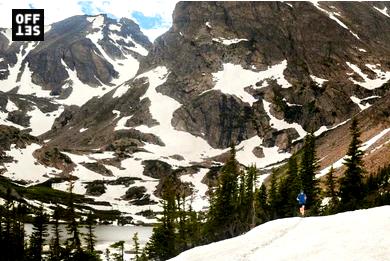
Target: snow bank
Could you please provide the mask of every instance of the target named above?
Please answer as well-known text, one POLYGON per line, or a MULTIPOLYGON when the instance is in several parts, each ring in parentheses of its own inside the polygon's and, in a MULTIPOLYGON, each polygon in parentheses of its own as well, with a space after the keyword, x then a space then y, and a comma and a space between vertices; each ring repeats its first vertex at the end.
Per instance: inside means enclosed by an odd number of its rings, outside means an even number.
POLYGON ((374 6, 374 10, 375 9, 384 15, 390 18, 390 16, 387 11, 387 7, 382 8, 384 9, 377 8, 379 7, 374 6))
MULTIPOLYGON (((285 60, 280 63, 269 67, 263 71, 256 71, 245 69, 240 65, 228 63, 223 64, 223 70, 217 72, 212 74, 214 80, 216 84, 213 88, 202 93, 202 94, 212 90, 219 90, 223 93, 237 96, 239 98, 244 102, 246 102, 251 105, 258 100, 254 98, 254 97, 245 90, 246 87, 259 88, 254 85, 258 82, 268 79, 275 79, 279 85, 283 88, 288 88, 292 86, 284 77, 284 71, 287 67, 287 60, 285 60)), ((268 86, 268 83, 264 82, 260 88, 268 86)))
POLYGON ((328 80, 317 77, 313 75, 310 75, 311 79, 316 83, 320 86, 318 87, 322 87, 324 82, 328 81, 328 80))
POLYGON ((357 104, 362 111, 370 107, 372 105, 367 102, 364 104, 361 103, 363 100, 355 96, 351 96, 350 99, 356 104, 357 104))
MULTIPOLYGON (((215 42, 221 43, 228 46, 234 44, 236 44, 242 41, 248 41, 248 39, 241 38, 243 39, 236 38, 230 39, 226 39, 222 37, 218 37, 220 38, 213 38, 212 40, 215 42)), ((207 24, 206 22, 206 27, 207 25, 210 29, 211 27, 207 24)))
POLYGON ((48 113, 43 113, 40 109, 35 106, 33 106, 33 110, 28 112, 26 115, 31 116, 30 121, 30 127, 32 130, 30 134, 36 136, 38 136, 50 130, 56 118, 64 111, 64 107, 60 106, 58 110, 48 113))
POLYGON ((11 145, 11 151, 6 151, 6 155, 12 157, 15 161, 8 163, 3 164, 7 170, 3 175, 4 176, 13 180, 23 180, 29 182, 36 183, 40 183, 46 181, 50 177, 47 175, 54 174, 58 174, 60 171, 56 169, 47 167, 38 163, 32 154, 36 150, 41 148, 41 146, 37 144, 33 143, 33 144, 26 146, 26 148, 22 149, 15 148, 15 145, 11 145))
POLYGON ((365 64, 365 66, 375 73, 377 77, 375 79, 371 79, 364 73, 361 70, 357 65, 347 62, 346 62, 349 67, 354 71, 354 73, 358 74, 363 80, 362 82, 354 80, 351 76, 349 79, 351 81, 355 84, 359 85, 367 89, 372 90, 380 87, 384 84, 389 80, 390 80, 390 71, 384 72, 382 70, 378 69, 378 63, 377 65, 365 64))
POLYGON ((341 21, 335 16, 341 16, 340 13, 332 12, 326 10, 320 7, 319 3, 317 2, 312 2, 315 7, 321 11, 327 14, 328 14, 329 18, 333 20, 339 24, 342 27, 349 31, 353 36, 359 40, 360 40, 359 36, 351 30, 341 21))
POLYGON ((361 260, 370 261, 387 260, 390 255, 390 238, 387 233, 390 229, 390 205, 376 208, 343 213, 331 216, 321 217, 291 218, 275 220, 257 227, 242 236, 195 248, 185 252, 176 257, 171 261, 194 261, 198 260, 229 261, 265 260, 280 261, 338 260, 349 261, 361 260))
POLYGON ((307 133, 303 128, 302 126, 297 123, 289 123, 284 120, 277 119, 277 118, 272 115, 270 111, 271 109, 271 103, 270 103, 265 100, 263 100, 264 109, 267 114, 270 118, 270 126, 278 130, 282 130, 286 129, 293 128, 297 131, 300 137, 299 138, 299 139, 304 138, 307 133))

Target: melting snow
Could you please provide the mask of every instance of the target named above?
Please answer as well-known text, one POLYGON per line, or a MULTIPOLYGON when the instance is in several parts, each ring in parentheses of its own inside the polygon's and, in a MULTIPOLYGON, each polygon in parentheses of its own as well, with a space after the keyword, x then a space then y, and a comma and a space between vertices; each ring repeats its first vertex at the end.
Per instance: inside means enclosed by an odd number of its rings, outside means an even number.
MULTIPOLYGON (((119 73, 119 77, 117 79, 113 79, 112 83, 116 84, 120 84, 126 80, 135 76, 139 66, 139 62, 135 58, 130 55, 125 55, 126 59, 120 60, 115 60, 107 54, 99 43, 103 38, 102 28, 104 24, 104 16, 99 16, 95 17, 88 17, 87 19, 93 23, 93 28, 98 30, 85 36, 90 39, 94 44, 99 51, 102 57, 111 64, 112 64, 115 70, 119 73)), ((126 41, 134 42, 130 39, 132 38, 126 39, 120 37, 115 34, 111 33, 109 38, 118 37, 112 40, 123 39, 126 41)), ((136 50, 141 49, 136 46, 136 50)), ((118 46, 119 50, 121 48, 118 46)))
POLYGON ((289 123, 284 120, 282 120, 278 119, 271 114, 271 103, 270 103, 263 99, 264 109, 269 117, 270 117, 270 126, 278 130, 282 130, 286 129, 293 128, 297 131, 300 137, 299 136, 300 139, 305 137, 307 133, 302 127, 302 126, 297 123, 289 123))
POLYGON ((3 163, 7 170, 3 175, 13 180, 22 180, 31 182, 36 183, 40 183, 45 181, 49 178, 48 174, 55 174, 60 172, 56 169, 47 167, 38 163, 32 155, 34 151, 41 148, 41 146, 35 143, 25 146, 27 147, 23 149, 19 149, 15 148, 15 145, 11 145, 11 151, 6 151, 6 155, 11 157, 15 160, 10 163, 3 163))
MULTIPOLYGON (((122 40, 126 43, 129 44, 133 44, 136 46, 132 47, 124 47, 138 53, 143 56, 147 56, 148 52, 146 49, 139 44, 137 43, 130 37, 125 38, 114 33, 110 33, 109 36, 114 42, 122 40)), ((120 50, 121 48, 123 53, 123 48, 119 46, 118 47, 120 50)), ((126 56, 125 53, 124 55, 126 56)))
MULTIPOLYGON (((255 83, 267 79, 276 79, 277 83, 283 87, 281 88, 287 88, 292 86, 284 77, 283 73, 287 66, 287 59, 278 64, 269 67, 264 71, 257 72, 250 70, 244 69, 241 65, 237 65, 229 63, 223 64, 223 70, 212 74, 213 78, 216 83, 213 88, 202 93, 202 94, 212 90, 219 90, 223 93, 237 96, 239 98, 244 102, 246 102, 251 105, 258 100, 253 97, 253 96, 244 90, 244 88, 249 87, 256 88, 255 83)), ((261 87, 266 87, 265 81, 261 87)))
POLYGON ((359 85, 367 89, 372 90, 380 87, 384 84, 389 80, 390 80, 390 71, 385 72, 381 71, 383 70, 377 69, 378 65, 374 65, 368 64, 364 65, 367 67, 376 74, 377 78, 376 79, 372 79, 368 78, 368 76, 362 72, 360 68, 356 65, 346 62, 347 65, 357 74, 361 77, 363 78, 363 82, 358 81, 354 80, 351 76, 349 79, 350 80, 355 84, 359 85))
POLYGON ((359 97, 353 96, 350 97, 350 98, 354 103, 358 105, 361 110, 364 110, 370 107, 372 105, 367 102, 363 105, 361 102, 364 100, 357 98, 359 97))
POLYGON ((64 111, 64 107, 60 106, 58 110, 50 113, 43 113, 40 109, 35 106, 33 106, 33 110, 28 112, 26 115, 31 116, 30 121, 30 127, 32 130, 31 134, 35 136, 38 136, 50 130, 53 124, 55 119, 64 111))
POLYGON ((387 7, 382 8, 384 9, 377 8, 379 7, 374 6, 375 9, 384 15, 390 18, 390 16, 387 12, 387 7))
POLYGON ((195 248, 184 252, 171 260, 176 261, 199 261, 203 260, 224 261, 235 261, 240 260, 244 261, 267 260, 290 261, 329 260, 342 260, 346 261, 359 260, 387 260, 390 255, 390 238, 388 234, 390 227, 390 205, 376 208, 341 213, 336 215, 321 217, 291 218, 281 219, 265 223, 240 236, 195 248), (366 240, 361 240, 363 235, 366 240))
POLYGON ((215 42, 221 43, 228 46, 234 44, 236 44, 242 41, 248 41, 248 39, 243 39, 245 38, 240 39, 236 38, 232 39, 226 39, 222 37, 218 37, 220 38, 213 38, 212 40, 215 42))
POLYGON ((210 22, 207 22, 205 23, 208 28, 212 28, 210 22))
POLYGON ((117 123, 114 129, 115 131, 120 130, 124 130, 131 129, 131 127, 126 127, 125 125, 128 120, 132 117, 132 115, 130 116, 122 117, 117 123))
POLYGON ((338 13, 334 12, 330 12, 320 7, 319 3, 317 2, 312 2, 315 7, 321 11, 327 14, 328 14, 329 18, 335 21, 341 26, 347 30, 356 38, 360 40, 359 36, 348 28, 345 24, 338 19, 335 15, 340 16, 342 16, 338 13))
POLYGON ((313 75, 310 75, 311 79, 315 82, 321 87, 322 87, 324 82, 328 81, 328 80, 317 77, 313 75))
POLYGON ((109 26, 109 30, 114 31, 119 31, 120 33, 121 29, 121 26, 119 26, 116 24, 110 24, 109 26))
POLYGON ((361 48, 357 49, 362 52, 367 52, 365 49, 361 48))
POLYGON ((300 107, 304 105, 297 104, 293 104, 288 102, 286 98, 283 98, 283 100, 287 105, 291 107, 298 106, 300 107))
POLYGON ((112 98, 118 98, 122 96, 129 90, 129 86, 125 84, 120 85, 122 86, 117 87, 115 91, 112 96, 112 98))
POLYGON ((222 153, 224 151, 211 148, 209 144, 206 141, 199 137, 194 136, 189 133, 175 130, 171 124, 173 113, 182 105, 172 98, 157 92, 156 88, 165 82, 168 74, 166 67, 158 67, 137 77, 138 78, 147 77, 149 84, 149 88, 141 99, 148 98, 151 102, 149 109, 153 118, 159 122, 159 125, 150 128, 143 125, 135 128, 146 133, 152 133, 161 138, 161 139, 167 146, 159 146, 151 144, 147 144, 143 147, 156 155, 167 156, 177 154, 182 155, 186 160, 199 162, 202 161, 203 155, 214 156, 222 153))
POLYGON ((89 129, 87 128, 82 128, 78 131, 81 133, 89 129))
MULTIPOLYGON (((389 128, 382 131, 376 135, 371 138, 367 141, 363 143, 360 149, 363 151, 365 151, 371 146, 375 143, 385 135, 390 132, 390 128, 389 128)), ((315 176, 318 178, 327 174, 329 171, 332 165, 333 165, 334 170, 343 166, 343 163, 346 158, 346 156, 344 156, 330 166, 327 167, 320 171, 320 173, 315 176)))
POLYGON ((13 103, 9 98, 6 105, 6 110, 9 112, 15 111, 19 109, 16 105, 17 104, 13 103))
POLYGON ((188 182, 192 184, 193 184, 193 188, 194 192, 190 197, 190 203, 192 207, 193 210, 197 211, 201 211, 209 206, 209 202, 208 197, 206 194, 208 187, 207 185, 201 182, 209 170, 210 169, 207 169, 201 168, 198 173, 185 175, 180 176, 181 181, 184 182, 188 182))
POLYGON ((291 154, 286 152, 280 152, 278 147, 267 147, 261 146, 262 142, 262 138, 255 136, 247 140, 243 141, 238 145, 236 147, 236 157, 239 162, 247 166, 254 164, 257 168, 262 168, 268 165, 276 163, 285 159, 291 156, 291 154), (263 149, 264 157, 262 158, 256 157, 253 153, 253 149, 258 146, 263 149))

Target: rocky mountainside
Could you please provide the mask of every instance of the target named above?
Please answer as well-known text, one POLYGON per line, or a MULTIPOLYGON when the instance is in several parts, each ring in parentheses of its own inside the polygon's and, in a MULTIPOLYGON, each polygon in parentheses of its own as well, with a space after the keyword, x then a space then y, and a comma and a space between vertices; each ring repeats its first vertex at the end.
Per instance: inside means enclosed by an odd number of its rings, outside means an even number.
POLYGON ((103 16, 76 16, 52 25, 47 30, 44 43, 10 43, 9 29, 0 32, 0 123, 6 125, 4 133, 15 133, 18 127, 24 139, 2 146, 4 176, 31 186, 50 180, 52 188, 67 190, 66 179, 74 178, 76 192, 85 195, 90 199, 85 206, 101 210, 119 210, 143 223, 154 220, 145 218, 145 211, 158 211, 159 192, 166 176, 175 173, 180 177, 181 185, 198 211, 208 205, 205 196, 209 184, 231 145, 237 143, 237 159, 244 165, 255 164, 266 173, 269 166, 282 162, 301 147, 303 137, 310 131, 318 137, 318 152, 322 176, 331 164, 340 169, 347 145, 349 119, 355 115, 361 123, 367 166, 372 170, 388 162, 390 134, 389 106, 390 102, 390 4, 386 2, 228 2, 179 2, 175 8, 172 28, 151 45, 135 23, 127 19, 113 20, 103 16))

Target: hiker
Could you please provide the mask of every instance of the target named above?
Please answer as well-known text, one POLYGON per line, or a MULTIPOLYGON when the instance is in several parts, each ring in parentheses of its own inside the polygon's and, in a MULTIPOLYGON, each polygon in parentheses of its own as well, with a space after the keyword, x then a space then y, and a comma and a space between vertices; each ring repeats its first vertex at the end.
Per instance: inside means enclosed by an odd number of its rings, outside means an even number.
POLYGON ((307 197, 305 193, 301 190, 296 199, 297 199, 299 205, 299 209, 302 216, 304 216, 305 209, 305 205, 307 197))

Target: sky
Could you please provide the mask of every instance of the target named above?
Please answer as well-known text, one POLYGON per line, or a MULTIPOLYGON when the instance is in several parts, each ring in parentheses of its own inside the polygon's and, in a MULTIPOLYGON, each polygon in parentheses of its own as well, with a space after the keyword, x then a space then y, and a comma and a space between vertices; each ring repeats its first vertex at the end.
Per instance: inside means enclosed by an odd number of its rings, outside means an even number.
POLYGON ((45 10, 45 24, 50 24, 62 20, 71 16, 83 14, 93 15, 105 13, 114 18, 128 17, 138 23, 146 36, 152 41, 160 35, 169 29, 172 23, 172 12, 178 0, 68 0, 64 1, 52 0, 0 0, 0 28, 11 28, 11 15, 12 9, 23 9, 36 8, 45 10))

